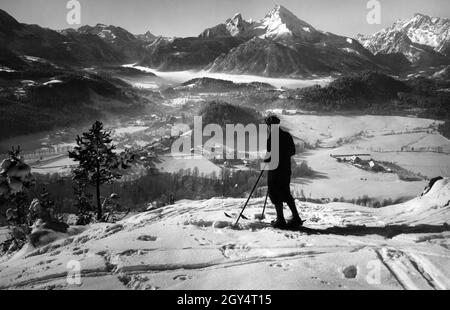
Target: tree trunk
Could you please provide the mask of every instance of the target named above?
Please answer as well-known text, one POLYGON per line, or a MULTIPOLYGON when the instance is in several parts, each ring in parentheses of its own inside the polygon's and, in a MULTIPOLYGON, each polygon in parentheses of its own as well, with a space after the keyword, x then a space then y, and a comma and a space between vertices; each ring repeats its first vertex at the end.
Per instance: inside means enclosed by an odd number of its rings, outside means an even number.
POLYGON ((97 168, 97 172, 96 185, 96 189, 97 207, 97 220, 99 220, 100 221, 102 217, 102 210, 100 194, 100 166, 98 163, 97 168))

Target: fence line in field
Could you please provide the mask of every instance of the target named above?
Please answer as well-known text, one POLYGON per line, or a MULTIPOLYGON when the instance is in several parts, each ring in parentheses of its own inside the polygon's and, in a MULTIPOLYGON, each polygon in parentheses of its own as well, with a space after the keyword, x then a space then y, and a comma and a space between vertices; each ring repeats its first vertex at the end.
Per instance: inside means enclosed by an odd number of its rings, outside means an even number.
POLYGON ((364 149, 372 152, 381 153, 391 153, 395 152, 400 153, 412 153, 429 152, 434 153, 445 154, 450 155, 450 146, 440 146, 430 147, 432 146, 426 147, 418 147, 404 146, 399 149, 391 148, 393 149, 385 148, 368 147, 364 149))
MULTIPOLYGON (((53 155, 60 155, 67 154, 68 152, 73 150, 74 146, 54 146, 49 148, 45 149, 36 150, 36 151, 21 152, 21 156, 26 160, 32 160, 39 159, 53 155)), ((9 154, 0 154, 0 160, 4 160, 4 159, 8 158, 9 154)))

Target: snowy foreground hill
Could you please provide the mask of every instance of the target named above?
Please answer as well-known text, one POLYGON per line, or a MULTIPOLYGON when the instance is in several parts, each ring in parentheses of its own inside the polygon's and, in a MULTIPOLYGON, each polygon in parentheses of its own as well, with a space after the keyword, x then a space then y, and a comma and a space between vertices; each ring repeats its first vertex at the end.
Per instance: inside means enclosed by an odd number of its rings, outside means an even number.
MULTIPOLYGON (((450 289, 450 179, 442 179, 415 199, 402 204, 379 209, 372 209, 343 203, 317 204, 296 202, 301 214, 307 221, 307 226, 316 230, 311 233, 274 230, 269 225, 270 218, 274 217, 274 209, 269 205, 266 221, 242 221, 239 228, 232 228, 232 221, 224 216, 224 212, 237 214, 244 201, 240 199, 214 199, 203 201, 181 201, 174 205, 138 214, 115 224, 94 224, 77 235, 67 236, 60 235, 58 240, 37 249, 28 244, 12 258, 3 258, 0 262, 0 289, 222 289, 450 289), (73 267, 73 259, 81 264, 81 285, 67 283, 68 265, 73 267)), ((251 219, 262 212, 263 199, 253 199, 245 213, 251 219)))

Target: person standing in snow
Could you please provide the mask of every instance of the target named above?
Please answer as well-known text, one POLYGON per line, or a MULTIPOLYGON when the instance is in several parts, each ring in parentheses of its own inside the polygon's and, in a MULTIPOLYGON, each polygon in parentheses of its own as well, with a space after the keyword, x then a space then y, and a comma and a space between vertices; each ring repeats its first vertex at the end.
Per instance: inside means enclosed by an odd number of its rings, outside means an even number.
MULTIPOLYGON (((277 215, 277 219, 271 223, 274 228, 289 229, 294 229, 302 226, 303 222, 300 217, 296 208, 295 201, 290 192, 291 170, 291 158, 296 152, 294 143, 291 134, 279 127, 279 136, 278 151, 279 157, 278 166, 272 170, 268 170, 268 193, 271 200, 275 207, 277 215), (283 212, 283 202, 286 202, 290 209, 292 214, 292 219, 286 223, 283 212)), ((269 136, 267 142, 267 151, 269 155, 272 150, 271 143, 271 125, 280 125, 280 119, 273 115, 266 117, 265 121, 268 127, 269 136)), ((272 160, 270 156, 265 158, 264 162, 268 163, 272 160)))

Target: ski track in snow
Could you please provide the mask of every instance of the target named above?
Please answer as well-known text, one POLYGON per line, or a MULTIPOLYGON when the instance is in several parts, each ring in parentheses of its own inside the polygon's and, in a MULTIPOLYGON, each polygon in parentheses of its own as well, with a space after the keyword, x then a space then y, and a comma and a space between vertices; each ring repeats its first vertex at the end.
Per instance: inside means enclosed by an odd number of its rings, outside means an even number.
POLYGON ((264 221, 253 220, 262 210, 264 198, 252 199, 245 212, 250 221, 241 220, 239 227, 232 227, 233 221, 224 216, 223 211, 236 216, 244 203, 243 199, 221 198, 199 201, 180 200, 177 204, 134 215, 116 224, 94 224, 76 236, 66 237, 37 249, 28 245, 13 257, 0 257, 0 289, 97 289, 102 288, 125 289, 359 289, 450 289, 450 274, 449 227, 441 224, 449 222, 449 209, 450 183, 448 179, 437 182, 427 194, 402 204, 379 209, 373 209, 342 203, 333 203, 321 205, 297 201, 297 206, 308 227, 322 231, 311 235, 300 231, 273 230, 269 224, 275 213, 270 204, 264 221), (81 285, 69 285, 66 280, 68 273, 67 262, 77 260, 81 265, 81 285), (378 282, 372 283, 367 279, 374 264, 378 267, 378 282), (395 224, 400 218, 403 226, 395 224))

